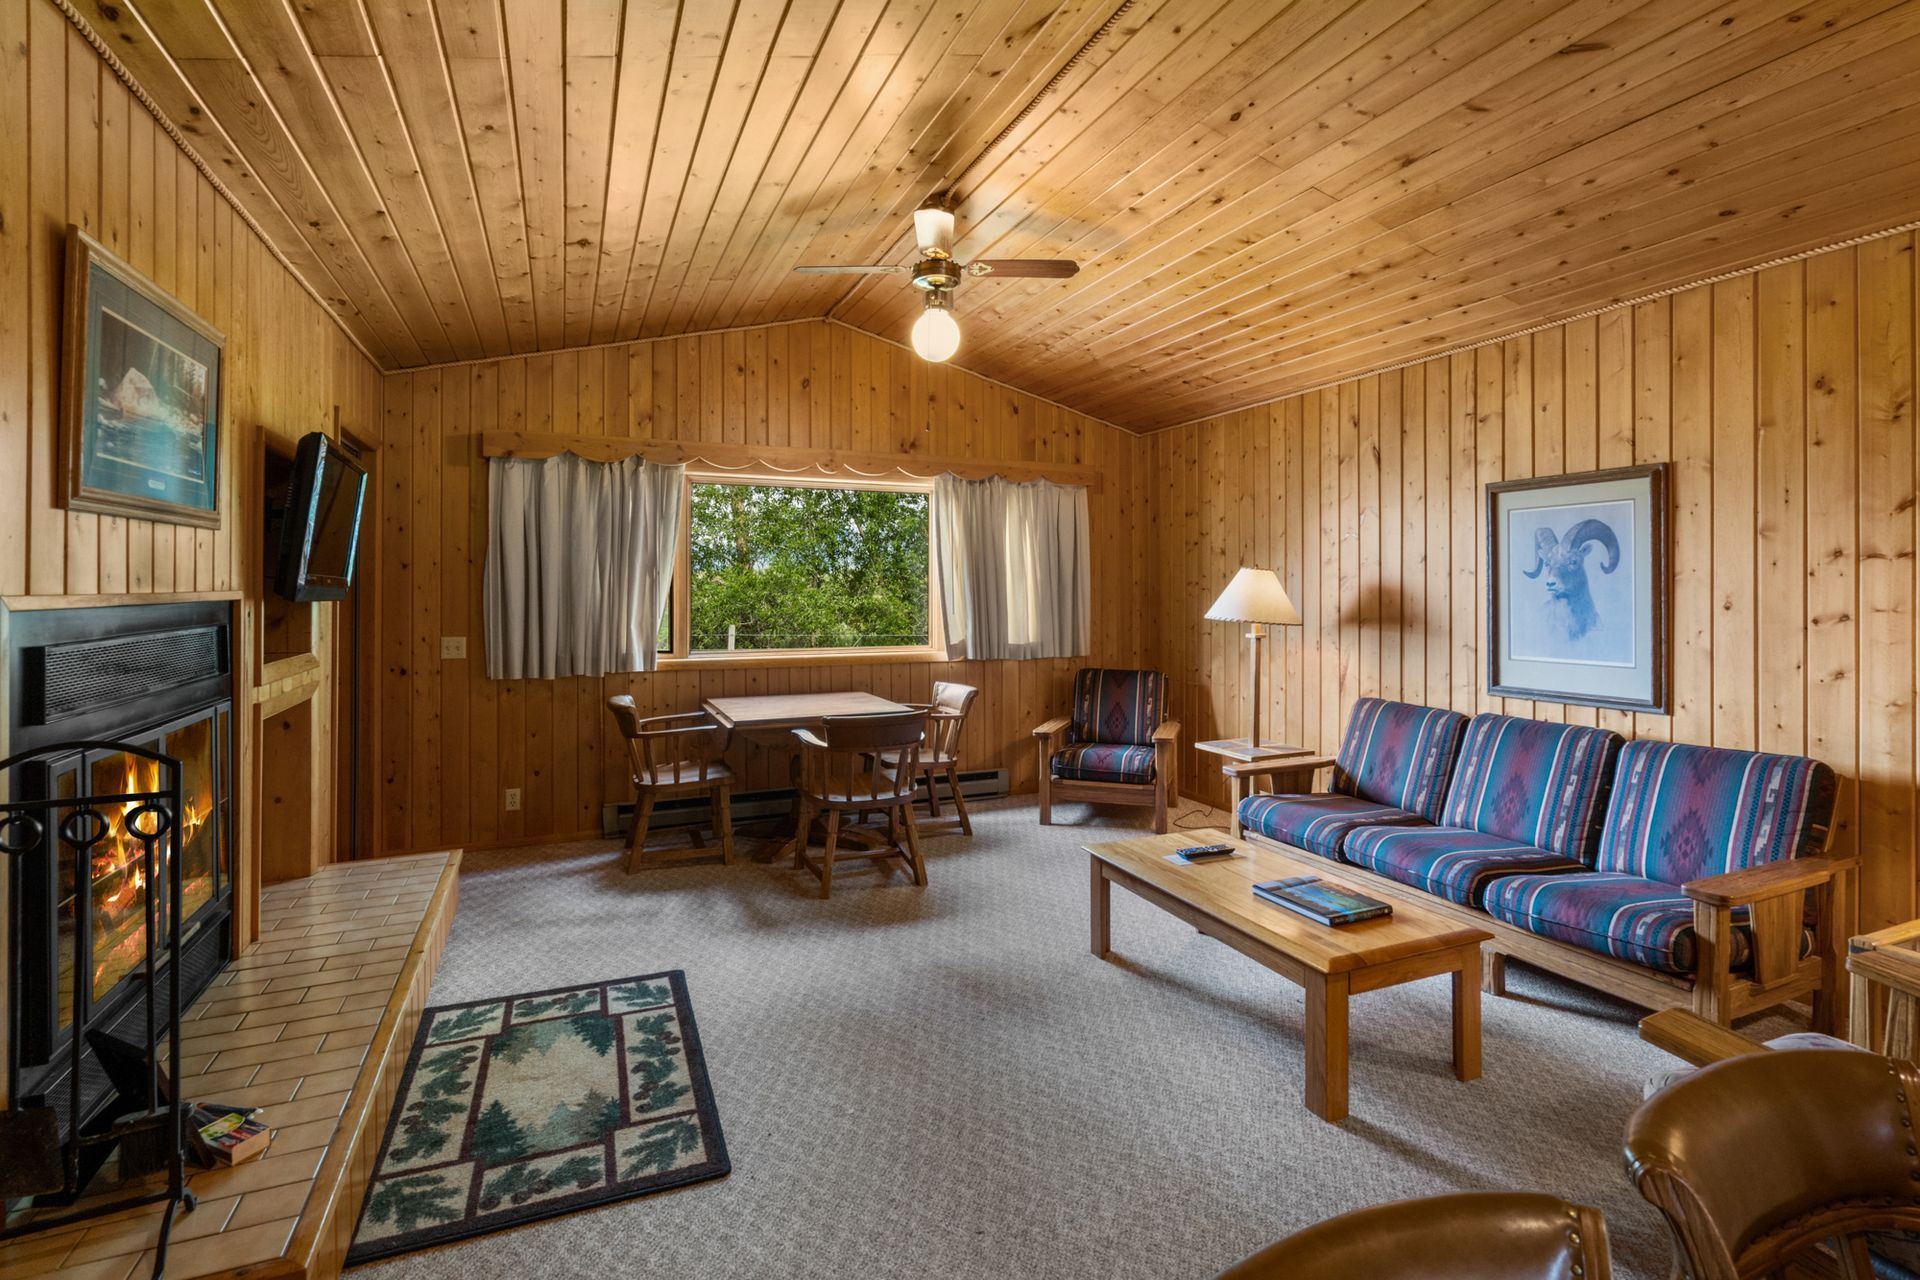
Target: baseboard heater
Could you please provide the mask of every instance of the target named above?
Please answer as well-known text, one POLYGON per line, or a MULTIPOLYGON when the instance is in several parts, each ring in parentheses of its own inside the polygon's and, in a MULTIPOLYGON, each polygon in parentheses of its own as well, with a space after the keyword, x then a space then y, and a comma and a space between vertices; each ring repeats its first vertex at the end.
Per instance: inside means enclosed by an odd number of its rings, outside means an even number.
MULTIPOLYGON (((735 827, 759 820, 783 817, 792 811, 794 792, 790 787, 734 794, 731 807, 735 827)), ((705 797, 688 797, 656 804, 651 831, 706 824, 710 821, 710 803, 705 797)), ((1010 794, 1008 774, 1004 769, 962 771, 959 776, 961 794, 969 801, 1003 797, 1010 794)), ((632 801, 602 806, 602 835, 609 838, 627 836, 631 831, 637 806, 632 801)), ((942 801, 950 799, 952 788, 943 778, 936 783, 942 801)))

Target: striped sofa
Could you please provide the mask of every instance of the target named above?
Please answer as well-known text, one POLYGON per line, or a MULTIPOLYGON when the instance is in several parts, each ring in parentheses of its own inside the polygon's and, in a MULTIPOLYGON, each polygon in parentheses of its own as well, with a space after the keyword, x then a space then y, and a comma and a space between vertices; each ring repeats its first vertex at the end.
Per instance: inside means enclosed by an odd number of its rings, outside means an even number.
MULTIPOLYGON (((1422 904, 1492 931, 1486 977, 1489 990, 1502 991, 1505 957, 1513 955, 1651 1008, 1687 1006, 1719 1023, 1791 999, 1811 995, 1819 1028, 1832 1029, 1840 970, 1838 904, 1843 902, 1853 860, 1824 857, 1835 799, 1835 774, 1808 758, 1650 741, 1626 743, 1613 731, 1489 714, 1467 718, 1450 711, 1370 698, 1357 702, 1337 757, 1307 763, 1331 769, 1331 791, 1312 794, 1251 794, 1235 813, 1235 834, 1342 864, 1338 878, 1390 898, 1416 892, 1422 904)), ((1226 766, 1237 777, 1301 775, 1298 759, 1226 766)))

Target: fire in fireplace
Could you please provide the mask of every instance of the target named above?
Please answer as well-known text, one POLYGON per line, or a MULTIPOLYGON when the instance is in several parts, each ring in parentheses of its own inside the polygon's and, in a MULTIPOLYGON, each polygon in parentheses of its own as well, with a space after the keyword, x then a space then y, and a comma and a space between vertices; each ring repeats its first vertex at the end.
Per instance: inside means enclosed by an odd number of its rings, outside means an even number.
MULTIPOLYGON (((89 883, 83 894, 74 883, 75 869, 70 859, 60 859, 56 897, 56 954, 59 958, 57 1032, 71 1025, 75 992, 71 961, 75 933, 84 927, 92 960, 87 990, 88 1003, 97 1007, 144 963, 147 894, 140 844, 128 831, 127 819, 136 805, 125 801, 102 840, 90 849, 89 883)), ((216 819, 216 737, 224 739, 223 713, 209 713, 138 744, 179 760, 182 766, 183 920, 192 921, 214 898, 228 877, 222 838, 224 824, 216 819)), ((158 763, 119 751, 70 760, 55 769, 54 794, 69 799, 88 791, 97 794, 150 792, 161 784, 158 763)), ((167 896, 156 893, 156 919, 162 933, 166 927, 167 896)))

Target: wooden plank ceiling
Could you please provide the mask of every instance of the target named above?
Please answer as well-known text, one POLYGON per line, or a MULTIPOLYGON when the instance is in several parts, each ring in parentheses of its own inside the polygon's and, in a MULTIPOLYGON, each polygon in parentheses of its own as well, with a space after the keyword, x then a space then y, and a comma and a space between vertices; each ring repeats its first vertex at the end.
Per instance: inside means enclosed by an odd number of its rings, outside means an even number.
POLYGON ((366 348, 389 368, 824 315, 899 340, 919 305, 903 278, 795 277, 794 264, 908 261, 911 211, 933 191, 957 191, 961 256, 1071 256, 1084 266, 1073 281, 968 282, 956 301, 965 336, 957 363, 1115 423, 1144 430, 1214 413, 1920 217, 1920 0, 1137 0, 1078 58, 1117 0, 164 0, 74 2, 366 348))

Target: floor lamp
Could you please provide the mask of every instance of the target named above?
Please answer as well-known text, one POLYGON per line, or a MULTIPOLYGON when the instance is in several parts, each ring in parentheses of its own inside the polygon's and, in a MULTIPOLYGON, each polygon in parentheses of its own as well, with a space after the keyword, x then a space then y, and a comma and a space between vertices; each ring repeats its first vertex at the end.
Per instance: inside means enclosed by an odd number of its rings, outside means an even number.
POLYGON ((1250 623, 1247 635, 1250 648, 1250 724, 1246 743, 1249 754, 1256 755, 1262 753, 1262 647, 1267 625, 1301 625, 1302 620, 1276 573, 1269 569, 1241 567, 1204 616, 1210 620, 1250 623))

